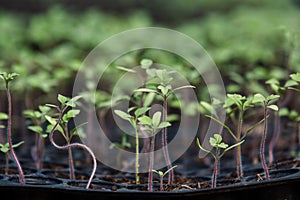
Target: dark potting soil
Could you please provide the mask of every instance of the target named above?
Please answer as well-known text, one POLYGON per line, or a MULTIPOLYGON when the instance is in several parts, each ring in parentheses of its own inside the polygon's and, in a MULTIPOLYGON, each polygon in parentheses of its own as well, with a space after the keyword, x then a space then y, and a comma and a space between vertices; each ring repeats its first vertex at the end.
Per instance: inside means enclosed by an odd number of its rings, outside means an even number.
MULTIPOLYGON (((22 166, 25 174, 26 186, 37 186, 61 188, 85 189, 90 173, 90 167, 86 168, 76 168, 76 180, 70 180, 67 165, 63 164, 45 162, 43 169, 39 170, 30 167, 22 166)), ((147 192, 148 174, 140 174, 141 184, 135 184, 135 179, 134 174, 119 172, 103 165, 99 165, 95 176, 90 187, 91 190, 108 191, 118 191, 122 192, 126 191, 137 192, 147 192)), ((262 168, 259 166, 245 165, 244 178, 241 179, 237 178, 234 167, 222 169, 217 182, 217 188, 228 187, 233 187, 252 184, 262 183, 266 182, 262 168)), ((210 175, 197 175, 196 171, 187 175, 185 171, 180 169, 175 169, 175 177, 173 185, 168 185, 166 178, 164 181, 164 191, 172 192, 189 191, 198 191, 198 190, 211 188, 211 177, 210 175)), ((274 181, 296 176, 300 177, 299 159, 295 158, 275 162, 270 168, 270 180, 274 181)), ((10 162, 9 167, 9 171, 7 175, 4 174, 4 165, 0 165, 0 185, 20 185, 17 169, 13 162, 10 162)), ((159 191, 159 179, 155 173, 153 187, 155 191, 159 191)), ((212 168, 207 168, 207 174, 212 172, 212 168)))

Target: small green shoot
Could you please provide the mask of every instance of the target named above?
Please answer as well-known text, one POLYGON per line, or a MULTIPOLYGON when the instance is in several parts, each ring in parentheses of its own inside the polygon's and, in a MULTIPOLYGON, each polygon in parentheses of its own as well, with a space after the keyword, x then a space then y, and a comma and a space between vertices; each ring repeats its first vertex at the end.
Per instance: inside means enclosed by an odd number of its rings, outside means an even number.
POLYGON ((211 187, 214 188, 216 187, 218 173, 219 169, 218 170, 220 160, 224 155, 226 152, 240 145, 245 141, 243 140, 235 144, 230 146, 222 141, 222 136, 219 134, 214 134, 214 136, 210 138, 209 143, 210 141, 210 145, 214 148, 214 151, 210 151, 202 147, 198 138, 196 139, 196 143, 199 148, 203 151, 208 153, 211 154, 215 161, 214 164, 214 166, 212 178, 212 182, 211 187), (222 150, 224 151, 221 151, 222 150))
POLYGON ((160 191, 164 191, 163 182, 164 177, 169 173, 171 173, 169 172, 178 166, 176 164, 175 166, 171 166, 173 167, 169 169, 164 172, 162 171, 152 170, 153 172, 159 175, 160 181, 160 191))

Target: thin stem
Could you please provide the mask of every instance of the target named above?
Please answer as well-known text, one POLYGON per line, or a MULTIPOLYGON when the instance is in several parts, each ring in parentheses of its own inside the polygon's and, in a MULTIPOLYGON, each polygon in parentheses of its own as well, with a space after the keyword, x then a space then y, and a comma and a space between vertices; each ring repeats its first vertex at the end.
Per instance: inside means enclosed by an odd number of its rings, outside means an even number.
POLYGON ((5 154, 6 160, 5 171, 5 175, 8 175, 9 167, 9 154, 7 151, 5 154))
MULTIPOLYGON (((70 146, 68 149, 68 159, 70 172, 69 170, 69 176, 71 180, 75 180, 76 179, 75 175, 74 164, 72 150, 70 146)), ((69 140, 71 140, 69 132, 66 126, 64 129, 67 140, 67 144, 70 145, 71 141, 69 140)))
POLYGON ((6 87, 8 102, 8 113, 9 117, 8 117, 7 134, 8 140, 10 152, 12 156, 15 161, 19 172, 20 178, 20 180, 21 184, 25 184, 25 180, 23 171, 18 159, 15 153, 13 148, 11 132, 12 120, 12 101, 10 91, 8 86, 8 82, 6 82, 6 87))
POLYGON ((215 159, 213 172, 212 179, 212 183, 211 187, 214 188, 216 187, 218 173, 219 171, 219 158, 220 160, 219 155, 219 148, 218 150, 217 148, 216 153, 215 159))
POLYGON ((135 131, 136 147, 136 157, 135 166, 135 170, 136 184, 140 184, 139 171, 139 137, 137 127, 134 127, 135 131))
POLYGON ((265 117, 264 125, 264 129, 261 141, 260 148, 260 157, 264 171, 266 179, 267 180, 269 180, 269 174, 267 165, 265 160, 264 151, 266 138, 267 132, 267 124, 266 120, 268 119, 266 119, 267 113, 267 105, 265 105, 264 108, 264 119, 265 117))
POLYGON ((92 180, 94 176, 96 171, 97 165, 96 156, 95 158, 94 154, 90 148, 83 144, 79 143, 74 143, 61 146, 55 143, 54 139, 53 138, 54 133, 62 118, 63 114, 66 109, 65 107, 60 113, 58 119, 56 123, 53 127, 49 135, 49 139, 53 146, 54 146, 59 149, 64 149, 74 147, 80 147, 84 149, 89 153, 93 160, 93 169, 87 184, 86 187, 87 190, 90 186, 92 180))
POLYGON ((155 142, 155 137, 154 132, 151 139, 151 148, 150 152, 149 167, 148 185, 148 191, 151 192, 153 191, 153 170, 154 158, 155 142))
MULTIPOLYGON (((236 149, 236 155, 237 169, 237 173, 239 178, 242 178, 243 177, 242 160, 241 149, 241 145, 238 145, 236 149)), ((243 123, 243 111, 242 109, 239 113, 239 117, 237 131, 237 142, 240 142, 241 140, 242 129, 243 123)))
MULTIPOLYGON (((165 159, 168 169, 171 169, 168 176, 168 184, 173 184, 173 177, 174 173, 172 168, 172 164, 170 160, 168 149, 167 142, 167 127, 166 127, 164 128, 163 129, 163 135, 162 139, 163 151, 165 159)), ((162 121, 167 121, 167 97, 168 96, 164 95, 163 108, 163 112, 162 121)))
POLYGON ((275 126, 273 136, 269 144, 268 150, 269 158, 269 165, 270 167, 273 163, 274 159, 274 148, 279 138, 280 132, 280 117, 277 112, 275 115, 275 119, 274 120, 275 126))
POLYGON ((163 176, 161 176, 160 179, 160 191, 163 191, 164 190, 163 185, 163 176))

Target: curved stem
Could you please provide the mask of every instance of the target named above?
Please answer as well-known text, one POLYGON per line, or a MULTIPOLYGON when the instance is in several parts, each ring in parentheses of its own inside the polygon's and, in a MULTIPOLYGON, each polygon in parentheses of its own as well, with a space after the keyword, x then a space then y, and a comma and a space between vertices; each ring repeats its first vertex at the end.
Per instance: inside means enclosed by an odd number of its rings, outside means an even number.
POLYGON ((10 152, 13 158, 16 163, 19 172, 20 178, 20 180, 21 184, 25 184, 25 180, 23 171, 18 159, 15 153, 13 148, 11 132, 12 120, 12 103, 10 91, 8 85, 8 81, 6 84, 6 89, 8 101, 8 113, 9 117, 8 117, 7 134, 8 140, 10 152))
POLYGON ((50 141, 56 148, 61 149, 65 149, 73 147, 80 147, 86 150, 91 156, 94 164, 93 169, 87 184, 86 187, 87 190, 90 186, 92 180, 94 176, 96 171, 97 165, 96 156, 95 158, 94 154, 90 148, 83 144, 79 143, 73 143, 65 145, 59 146, 61 145, 56 144, 53 138, 54 133, 62 118, 63 114, 65 110, 64 108, 60 113, 59 117, 56 123, 53 127, 50 133, 49 138, 50 141))

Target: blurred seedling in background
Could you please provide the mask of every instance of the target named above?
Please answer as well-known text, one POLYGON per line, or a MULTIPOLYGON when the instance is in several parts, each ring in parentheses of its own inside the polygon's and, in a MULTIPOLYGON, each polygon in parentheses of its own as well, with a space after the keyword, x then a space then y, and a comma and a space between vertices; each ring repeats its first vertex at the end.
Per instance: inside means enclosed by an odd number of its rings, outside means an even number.
POLYGON ((44 145, 45 140, 48 136, 45 129, 44 128, 46 120, 46 116, 51 114, 49 114, 51 107, 43 106, 42 105, 38 107, 38 110, 24 110, 23 114, 29 121, 28 129, 34 133, 35 133, 35 147, 33 148, 34 152, 32 153, 33 158, 35 161, 36 168, 39 170, 39 169, 43 168, 44 145))

